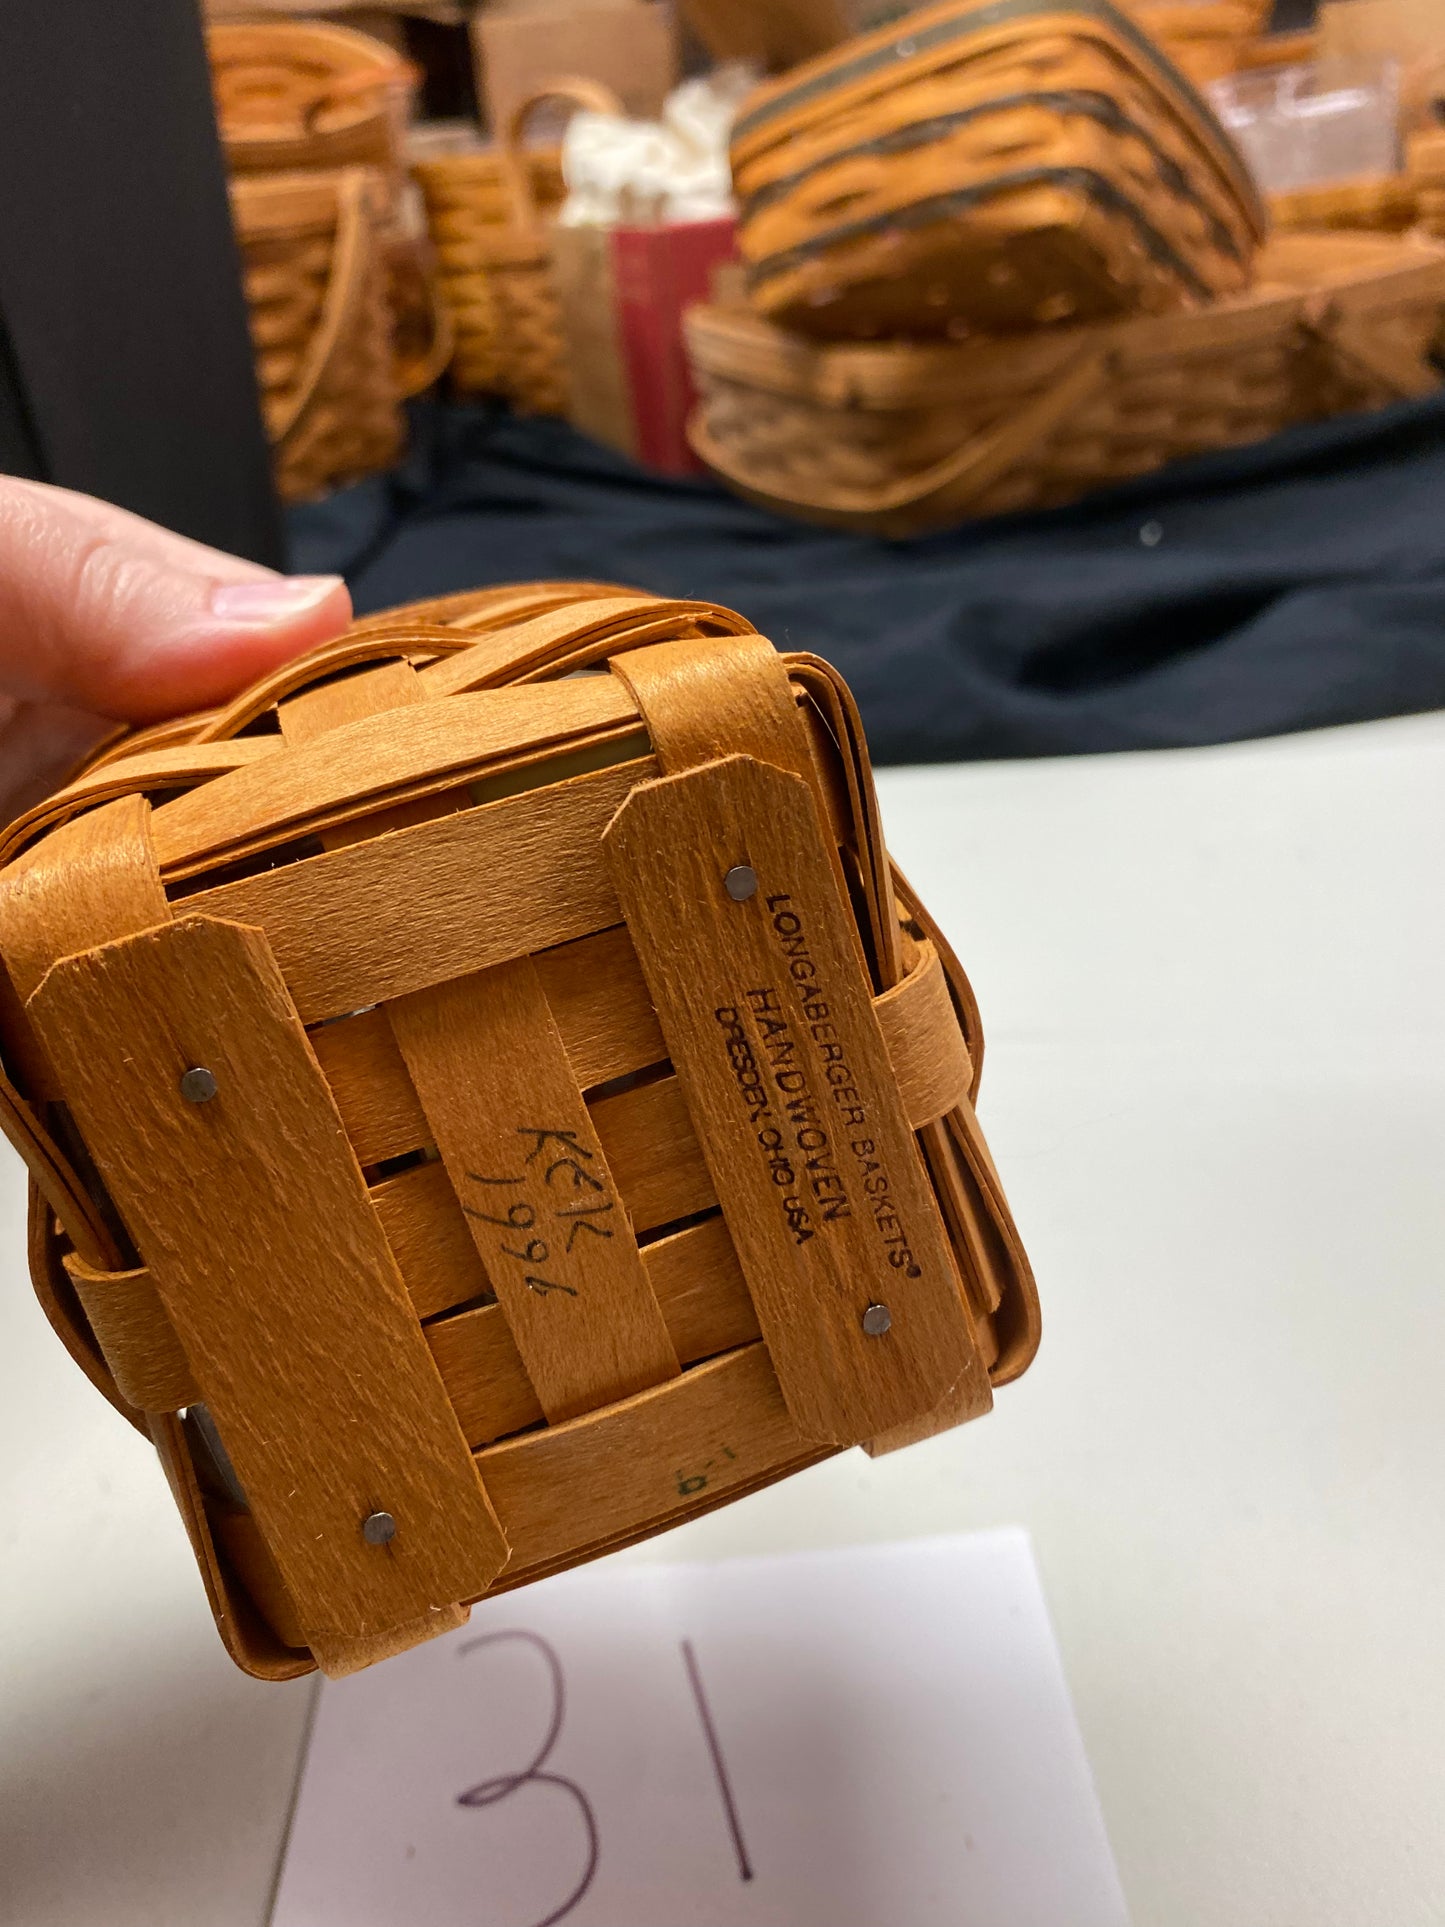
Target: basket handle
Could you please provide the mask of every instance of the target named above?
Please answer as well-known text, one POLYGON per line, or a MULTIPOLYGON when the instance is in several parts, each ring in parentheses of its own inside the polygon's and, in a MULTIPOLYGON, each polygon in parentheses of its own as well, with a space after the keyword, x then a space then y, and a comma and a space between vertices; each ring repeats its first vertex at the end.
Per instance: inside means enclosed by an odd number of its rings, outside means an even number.
POLYGON ((364 290, 369 255, 366 215, 367 170, 357 168, 343 170, 337 184, 338 205, 335 246, 318 324, 304 357, 292 397, 271 427, 272 441, 278 449, 295 430, 329 370, 351 312, 364 290))
POLYGON ((425 310, 428 327, 427 347, 411 355, 396 354, 394 364, 400 399, 410 399, 434 385, 451 362, 455 348, 455 333, 450 311, 441 298, 428 242, 425 237, 391 241, 391 270, 394 278, 397 273, 413 275, 421 289, 421 304, 425 310))
POLYGON ((536 107, 548 100, 566 100, 576 108, 619 117, 624 115, 625 109, 619 97, 603 83, 581 76, 560 76, 543 83, 519 102, 512 112, 503 136, 500 157, 516 224, 533 229, 538 228, 539 220, 529 172, 520 145, 526 122, 536 107))
MULTIPOLYGON (((795 492, 788 499, 800 508, 819 512, 878 515, 902 511, 920 505, 933 495, 962 484, 975 494, 995 482, 1102 388, 1111 371, 1112 358, 1102 346, 1081 350, 1039 397, 984 437, 972 439, 930 467, 893 483, 869 488, 845 487, 814 494, 795 492)), ((690 417, 686 431, 692 448, 709 467, 747 494, 763 493, 722 451, 707 430, 701 406, 690 417)))

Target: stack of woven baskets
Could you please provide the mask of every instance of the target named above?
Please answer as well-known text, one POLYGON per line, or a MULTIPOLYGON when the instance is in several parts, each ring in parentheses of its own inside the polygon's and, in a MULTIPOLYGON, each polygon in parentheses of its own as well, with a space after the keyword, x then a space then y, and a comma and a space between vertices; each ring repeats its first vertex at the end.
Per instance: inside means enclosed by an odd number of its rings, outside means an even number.
POLYGON ((733 153, 748 301, 693 309, 688 343, 701 400, 690 427, 694 447, 717 475, 749 498, 808 519, 893 536, 941 527, 980 514, 1050 505, 1188 454, 1263 437, 1288 424, 1427 391, 1438 379, 1427 356, 1445 296, 1445 251, 1415 237, 1301 234, 1282 237, 1257 256, 1266 219, 1244 164, 1208 107, 1135 23, 1102 0, 946 0, 795 70, 752 96, 735 126, 733 153))
POLYGON ((258 381, 279 492, 288 500, 311 496, 392 464, 403 445, 402 401, 437 378, 451 345, 433 294, 424 227, 412 214, 402 143, 414 79, 408 64, 372 36, 330 24, 277 20, 212 25, 209 35, 211 67, 256 358, 258 381))

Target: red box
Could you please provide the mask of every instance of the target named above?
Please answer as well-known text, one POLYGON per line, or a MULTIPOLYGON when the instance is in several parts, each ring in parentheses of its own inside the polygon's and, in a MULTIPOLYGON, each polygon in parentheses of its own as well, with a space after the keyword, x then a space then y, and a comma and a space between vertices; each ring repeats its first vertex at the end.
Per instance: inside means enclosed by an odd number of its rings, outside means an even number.
POLYGON ((686 422, 695 397, 682 334, 682 315, 688 306, 709 299, 715 269, 734 256, 735 221, 728 217, 705 221, 605 229, 558 228, 554 235, 554 258, 566 325, 572 393, 569 417, 581 430, 665 473, 701 473, 702 466, 686 442, 686 422))

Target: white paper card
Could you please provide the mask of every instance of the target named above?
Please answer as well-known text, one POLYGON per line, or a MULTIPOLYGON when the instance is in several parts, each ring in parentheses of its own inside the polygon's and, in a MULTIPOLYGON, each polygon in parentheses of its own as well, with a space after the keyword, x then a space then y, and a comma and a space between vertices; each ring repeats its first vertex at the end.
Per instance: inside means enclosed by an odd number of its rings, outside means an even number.
POLYGON ((1026 1534, 1003 1533, 703 1564, 618 1564, 568 1575, 475 1608, 468 1627, 352 1678, 322 1686, 272 1927, 726 1927, 1121 1927, 1128 1919, 1026 1534))

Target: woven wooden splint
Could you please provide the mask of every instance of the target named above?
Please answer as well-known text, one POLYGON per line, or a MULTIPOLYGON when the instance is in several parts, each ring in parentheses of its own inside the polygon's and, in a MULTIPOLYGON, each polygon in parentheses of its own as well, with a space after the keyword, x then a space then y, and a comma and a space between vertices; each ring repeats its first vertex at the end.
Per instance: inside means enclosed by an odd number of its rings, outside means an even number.
POLYGON ((1035 1289, 973 1110, 983 1046, 971 990, 948 946, 886 856, 858 715, 838 675, 813 657, 781 654, 731 611, 590 584, 537 584, 415 605, 366 622, 217 711, 130 736, 9 830, 0 851, 2 1119, 32 1169, 32 1275, 50 1319, 85 1372, 159 1447, 229 1651, 253 1675, 351 1671, 462 1622, 469 1603, 689 1519, 853 1444, 885 1451, 976 1416, 1030 1360, 1039 1337, 1035 1289))
MULTIPOLYGON (((478 146, 438 150, 429 146, 413 156, 413 171, 425 198, 429 229, 438 265, 438 288, 448 314, 454 345, 448 369, 450 383, 461 394, 503 394, 519 388, 519 363, 505 302, 498 301, 495 283, 495 254, 513 222, 510 170, 499 151, 478 146)), ((525 148, 522 159, 532 204, 541 220, 550 219, 566 196, 558 147, 525 148)))
POLYGON ((1429 354, 1445 301, 1445 249, 1421 239, 1354 232, 1276 236, 1262 255, 1260 280, 1249 294, 1196 313, 1150 317, 983 343, 822 347, 775 328, 743 308, 696 307, 684 325, 700 400, 688 430, 693 447, 718 476, 745 497, 785 514, 865 532, 902 537, 992 514, 1049 506, 1190 455, 1259 440, 1289 425, 1431 392, 1440 380, 1429 354))
POLYGON ((1263 211, 1242 160, 1207 106, 1135 24, 1102 0, 948 0, 846 44, 760 89, 744 103, 733 133, 732 161, 741 208, 739 240, 754 305, 767 318, 821 337, 924 336, 1179 307, 1241 288, 1263 228, 1263 211))
POLYGON ((451 375, 460 391, 503 394, 519 412, 558 415, 567 411, 569 383, 563 316, 551 269, 549 223, 565 192, 557 149, 531 150, 522 144, 528 119, 539 105, 560 102, 605 113, 621 113, 621 104, 609 90, 590 80, 565 78, 549 83, 518 104, 500 147, 482 151, 439 152, 413 162, 423 192, 455 340, 451 375))

